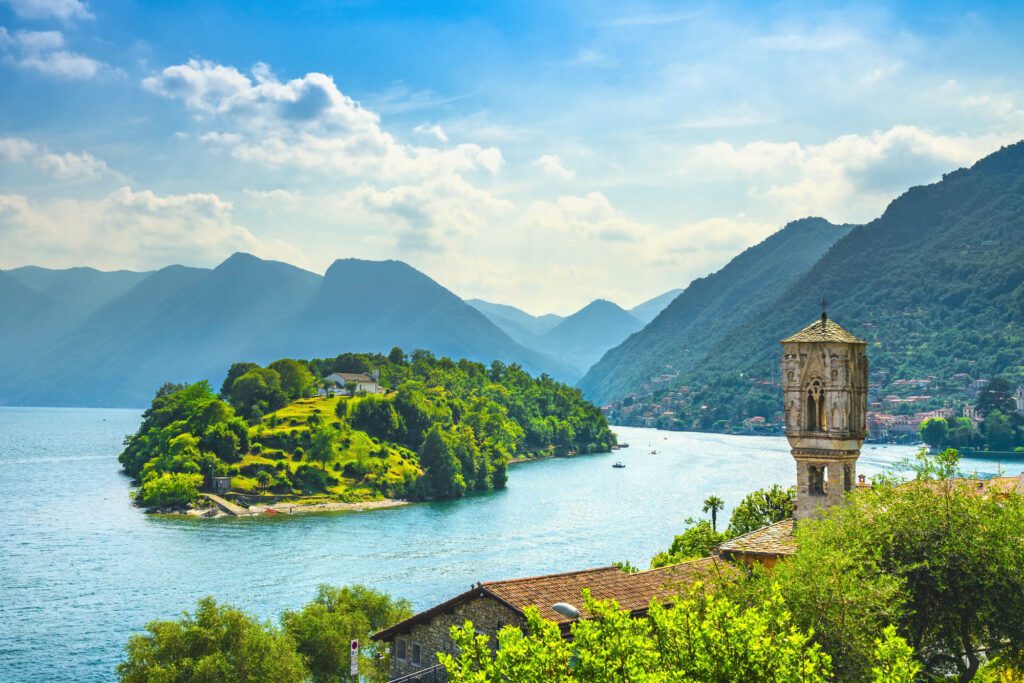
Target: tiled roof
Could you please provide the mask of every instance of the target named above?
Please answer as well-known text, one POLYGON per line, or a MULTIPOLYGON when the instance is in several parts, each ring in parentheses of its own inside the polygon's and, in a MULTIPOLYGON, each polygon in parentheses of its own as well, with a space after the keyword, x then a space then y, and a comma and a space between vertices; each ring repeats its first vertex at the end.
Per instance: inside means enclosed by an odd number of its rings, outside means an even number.
MULTIPOLYGON (((544 618, 557 623, 568 622, 572 620, 550 609, 554 603, 565 602, 580 608, 582 603, 581 593, 584 588, 589 589, 593 597, 600 600, 615 599, 621 607, 630 611, 646 609, 652 598, 668 599, 680 593, 680 589, 733 570, 731 566, 709 557, 666 567, 629 574, 614 566, 561 574, 483 583, 480 588, 521 613, 527 606, 536 606, 544 618)), ((586 619, 586 615, 581 609, 581 615, 586 619)))
POLYGON ((861 344, 867 344, 864 340, 860 339, 831 320, 827 318, 823 321, 817 320, 800 331, 782 341, 783 343, 794 342, 835 342, 861 344))
POLYGON ((748 533, 725 542, 719 546, 719 552, 727 557, 732 553, 736 553, 777 556, 794 554, 797 548, 796 540, 794 534, 794 521, 791 517, 776 523, 748 533))
POLYGON ((370 375, 363 373, 334 373, 327 378, 340 377, 342 380, 350 382, 376 382, 370 375))
POLYGON ((430 622, 436 615, 453 610, 457 605, 479 598, 489 597, 497 600, 520 614, 529 606, 536 606, 543 618, 557 623, 565 629, 573 620, 554 611, 551 607, 558 602, 568 603, 580 609, 582 619, 588 617, 582 606, 582 589, 589 589, 593 597, 600 600, 615 599, 620 607, 635 613, 641 613, 647 609, 652 598, 668 602, 696 582, 735 576, 737 571, 735 567, 712 556, 665 567, 630 574, 614 566, 604 567, 565 573, 482 583, 468 591, 413 616, 374 635, 374 640, 386 640, 418 624, 430 622))

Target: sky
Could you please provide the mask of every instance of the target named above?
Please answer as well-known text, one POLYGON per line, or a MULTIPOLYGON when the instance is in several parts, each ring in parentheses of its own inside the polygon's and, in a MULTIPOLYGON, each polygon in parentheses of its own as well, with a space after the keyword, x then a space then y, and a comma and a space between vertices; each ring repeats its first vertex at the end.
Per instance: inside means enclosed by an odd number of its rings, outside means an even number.
POLYGON ((600 297, 627 307, 711 273, 794 218, 816 215, 837 223, 869 222, 906 188, 934 181, 1024 136, 1024 3, 827 3, 433 2, 0 0, 0 269, 27 265, 149 270, 176 263, 211 267, 238 250, 323 272, 336 258, 400 259, 423 271, 459 295, 515 305, 533 313, 569 313, 600 297))

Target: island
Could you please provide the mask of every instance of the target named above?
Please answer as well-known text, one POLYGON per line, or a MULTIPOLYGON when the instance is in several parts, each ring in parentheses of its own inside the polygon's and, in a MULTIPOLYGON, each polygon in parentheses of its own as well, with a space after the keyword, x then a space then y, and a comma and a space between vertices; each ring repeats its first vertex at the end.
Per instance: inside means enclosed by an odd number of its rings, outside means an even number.
POLYGON ((600 410, 583 399, 581 392, 544 375, 534 378, 515 364, 457 361, 418 349, 408 356, 397 346, 389 354, 345 353, 333 358, 307 360, 279 359, 265 367, 247 361, 232 364, 218 394, 207 381, 164 385, 158 390, 136 433, 127 437, 118 462, 138 487, 135 502, 150 511, 208 516, 375 508, 412 501, 458 498, 468 493, 505 487, 509 462, 549 457, 608 452, 617 442, 600 410))

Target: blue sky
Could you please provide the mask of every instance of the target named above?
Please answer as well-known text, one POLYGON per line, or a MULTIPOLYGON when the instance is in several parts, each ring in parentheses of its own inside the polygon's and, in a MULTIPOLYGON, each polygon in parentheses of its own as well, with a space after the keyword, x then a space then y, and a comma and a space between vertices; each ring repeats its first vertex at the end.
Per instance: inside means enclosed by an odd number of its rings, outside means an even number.
POLYGON ((519 305, 533 312, 570 312, 597 296, 629 305, 709 273, 794 218, 817 214, 838 223, 869 221, 906 187, 931 181, 1024 136, 1024 9, 1010 4, 877 3, 607 3, 139 2, 88 0, 0 0, 0 268, 27 264, 149 269, 177 262, 209 266, 239 249, 321 271, 337 257, 402 258, 460 294, 519 305))

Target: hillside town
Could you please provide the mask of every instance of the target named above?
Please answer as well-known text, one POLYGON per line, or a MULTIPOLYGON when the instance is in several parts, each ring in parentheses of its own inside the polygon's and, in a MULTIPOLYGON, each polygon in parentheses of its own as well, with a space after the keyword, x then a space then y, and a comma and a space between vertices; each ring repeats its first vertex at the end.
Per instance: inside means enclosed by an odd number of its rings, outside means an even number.
MULTIPOLYGON (((921 423, 932 418, 968 418, 976 428, 984 419, 975 405, 979 394, 989 383, 989 378, 976 378, 967 373, 957 373, 947 378, 929 377, 891 379, 885 370, 872 370, 868 387, 867 438, 869 442, 892 443, 918 443, 921 423)), ((637 391, 601 407, 611 424, 681 431, 712 431, 739 434, 777 435, 783 433, 784 428, 782 411, 746 416, 741 419, 723 419, 717 414, 716 406, 694 401, 706 387, 672 386, 676 373, 665 373, 654 377, 637 391)), ((778 379, 750 378, 747 383, 752 392, 776 395, 782 390, 778 379)), ((1016 413, 1024 417, 1024 384, 1013 391, 1016 413)))

